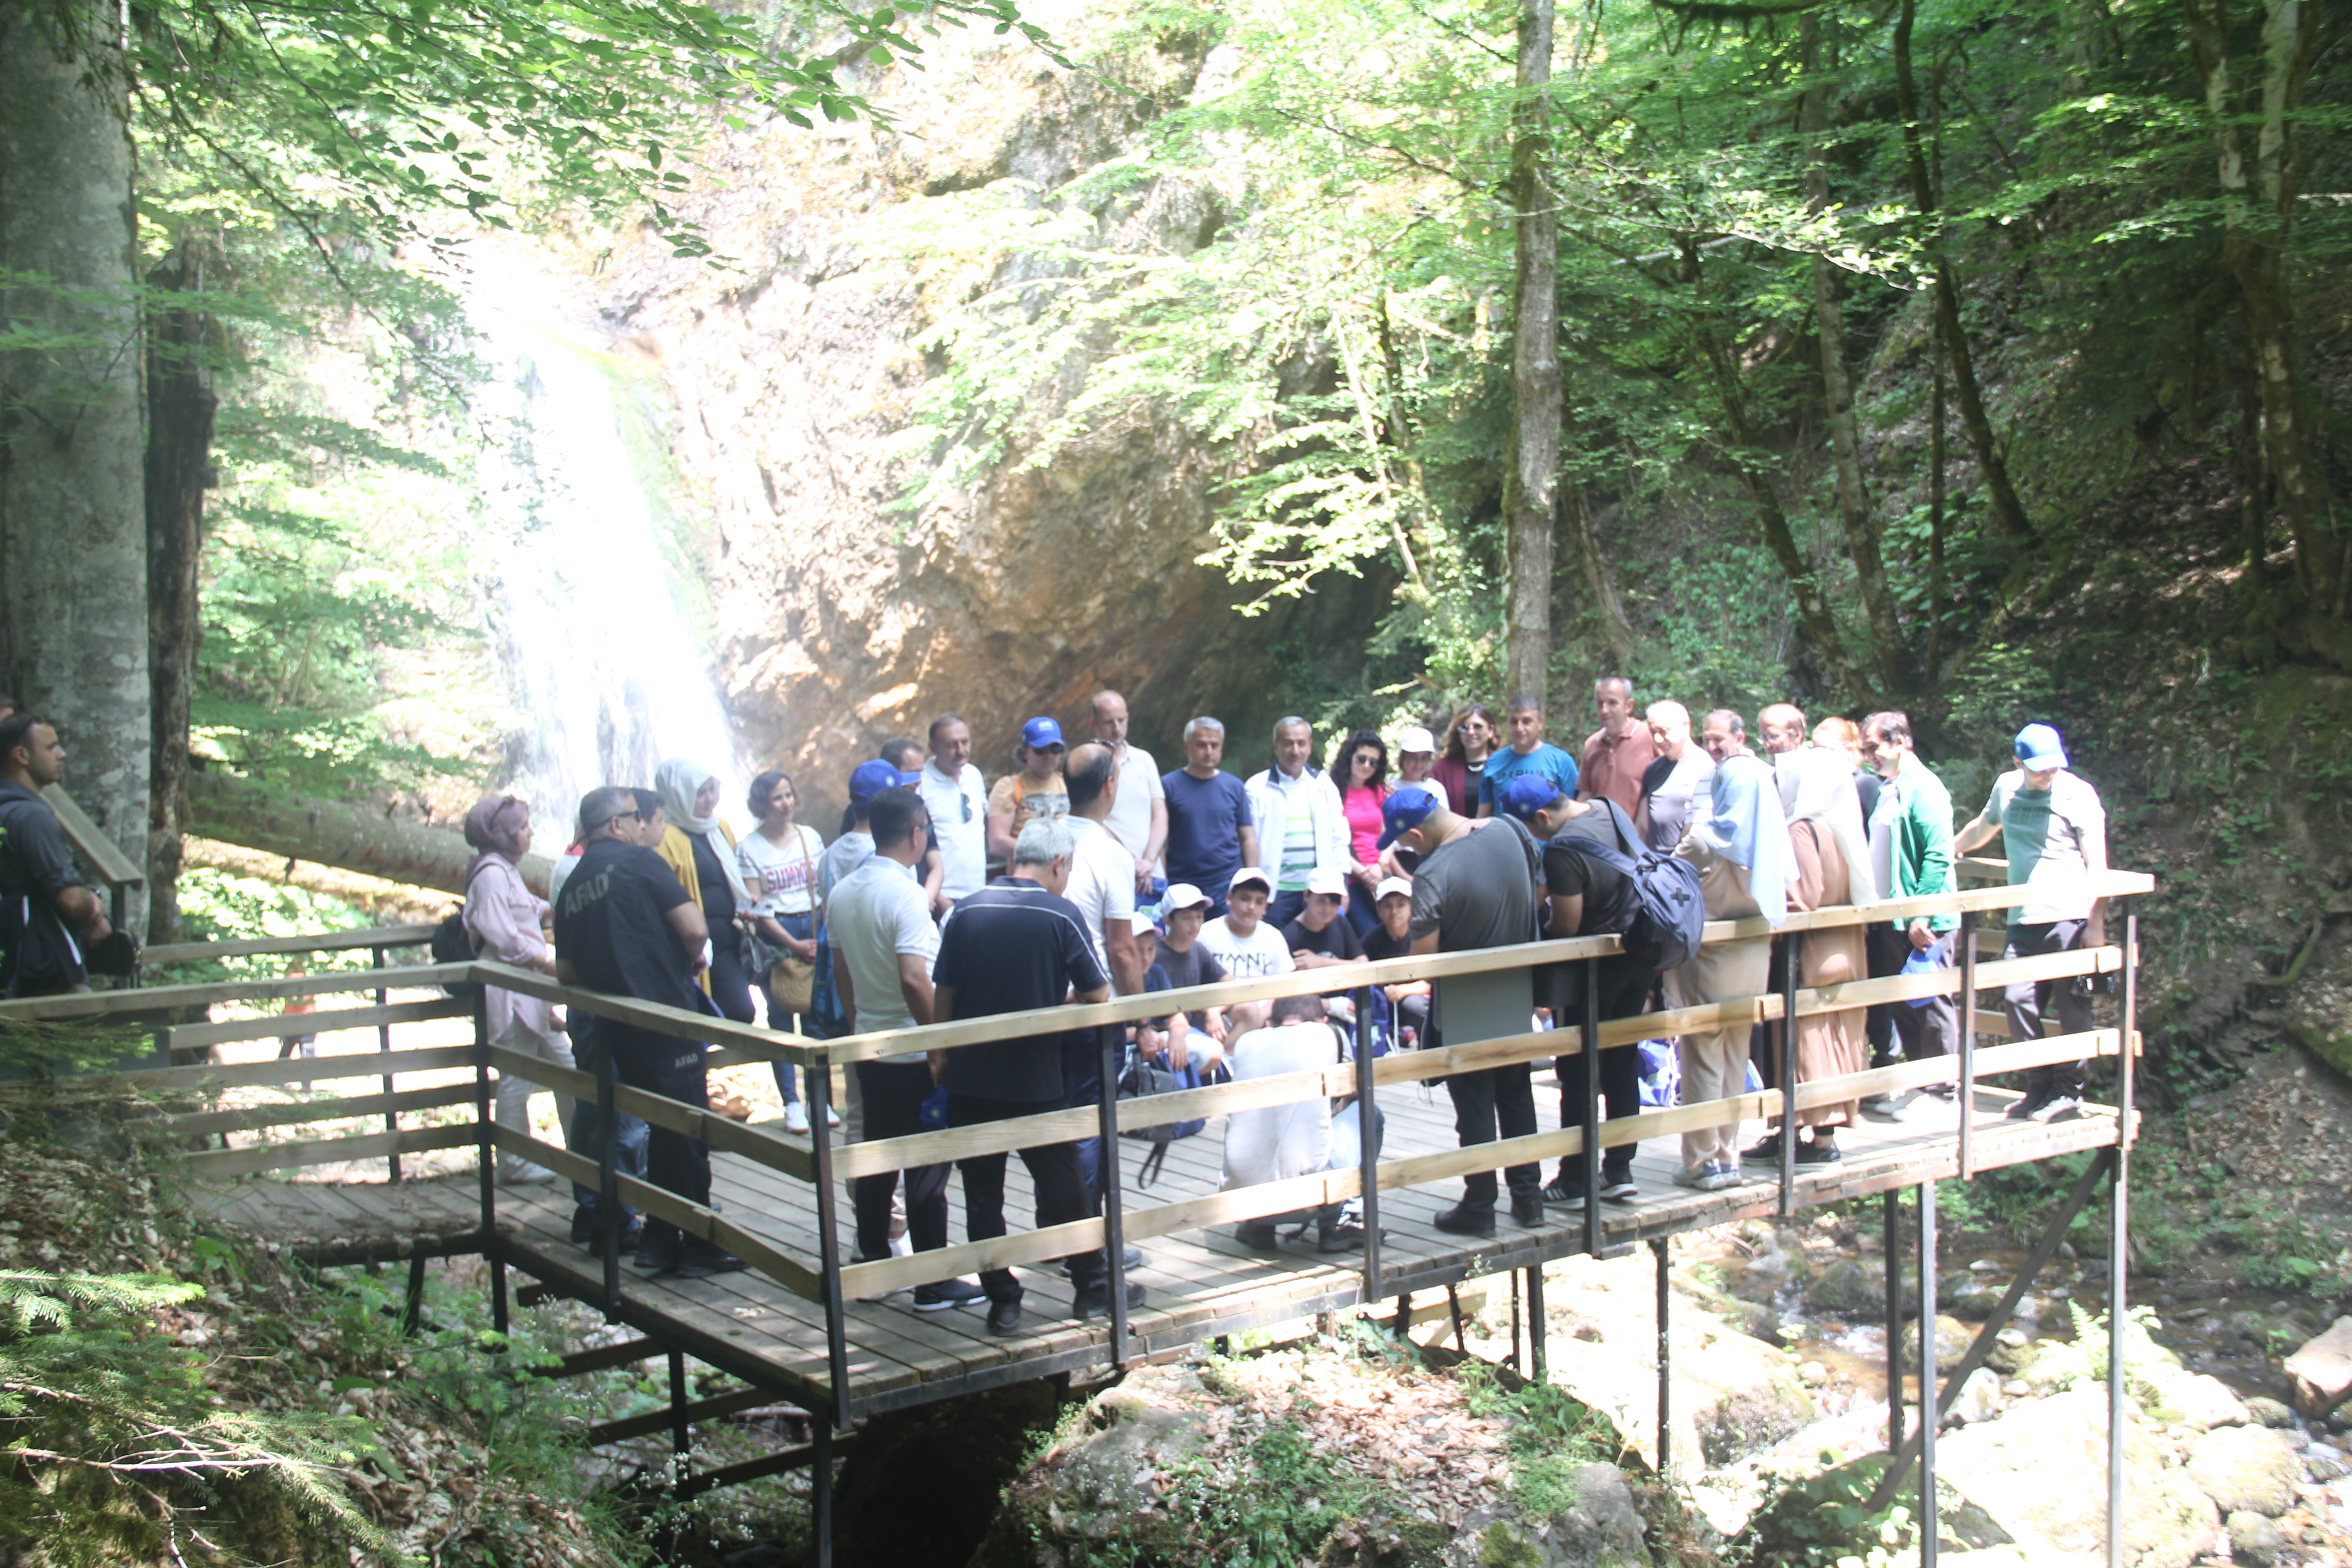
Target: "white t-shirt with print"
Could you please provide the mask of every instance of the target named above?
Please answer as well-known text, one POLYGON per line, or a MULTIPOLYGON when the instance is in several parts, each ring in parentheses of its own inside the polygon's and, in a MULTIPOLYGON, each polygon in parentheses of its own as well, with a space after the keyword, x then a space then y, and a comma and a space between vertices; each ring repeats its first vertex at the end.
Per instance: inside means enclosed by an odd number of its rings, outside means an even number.
POLYGON ((805 824, 794 823, 784 842, 776 844, 756 830, 744 836, 737 845, 738 869, 748 887, 765 886, 765 893, 746 907, 746 911, 769 916, 811 914, 815 905, 815 889, 811 880, 825 851, 817 830, 805 824))
POLYGON ((1215 956, 1232 979, 1253 979, 1291 973, 1296 966, 1287 944, 1271 923, 1262 921, 1247 939, 1236 936, 1224 916, 1204 922, 1195 943, 1215 956))

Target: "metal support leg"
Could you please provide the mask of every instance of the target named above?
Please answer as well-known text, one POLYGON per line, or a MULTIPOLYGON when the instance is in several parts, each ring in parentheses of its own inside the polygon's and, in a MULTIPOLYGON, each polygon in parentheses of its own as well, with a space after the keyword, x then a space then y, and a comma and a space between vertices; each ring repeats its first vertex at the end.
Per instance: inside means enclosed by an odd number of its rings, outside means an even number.
POLYGON ((1355 1067, 1361 1191, 1360 1205, 1363 1237, 1363 1281, 1360 1300, 1370 1303, 1378 1298, 1381 1269, 1381 1208, 1378 1179, 1379 1152, 1376 1131, 1379 1120, 1376 1098, 1376 1077, 1370 1049, 1371 988, 1366 986, 1356 993, 1355 1067))
POLYGON ((673 1451, 673 1485, 683 1488, 690 1474, 690 1431, 687 1410, 688 1402, 685 1358, 681 1351, 672 1350, 667 1352, 667 1362, 673 1451))
POLYGON ((1791 931, 1778 938, 1783 948, 1782 1017, 1780 1027, 1777 1075, 1781 1101, 1780 1135, 1779 1155, 1779 1215, 1783 1218, 1792 1217, 1797 1210, 1794 1190, 1797 1141, 1795 1015, 1802 952, 1801 933, 1791 931))
POLYGON ((1919 1183, 1921 1323, 1922 1327, 1919 1516, 1920 1568, 1937 1568, 1939 1523, 1935 1472, 1937 1431, 1940 1415, 1937 1390, 1937 1229, 1934 1181, 1919 1183))
POLYGON ((415 1336, 421 1328, 423 1303, 428 1259, 422 1252, 412 1256, 404 1304, 402 1329, 404 1335, 415 1336))
POLYGON ((1650 1241, 1655 1262, 1655 1300, 1657 1384, 1657 1469, 1661 1477, 1671 1475, 1670 1434, 1671 1349, 1670 1344, 1671 1288, 1668 1239, 1660 1237, 1650 1241))
MULTIPOLYGON (((1580 1026, 1579 1051, 1581 1058, 1583 1091, 1580 1109, 1582 1142, 1579 1161, 1584 1194, 1583 1219, 1584 1249, 1588 1256, 1599 1257, 1602 1250, 1602 1227, 1599 1192, 1601 1184, 1601 1067, 1597 1044, 1600 1009, 1601 960, 1596 957, 1584 961, 1583 1004, 1580 1026)), ((1539 1291, 1534 1270, 1530 1271, 1531 1289, 1539 1291)))
POLYGON ((1521 1325, 1520 1299, 1521 1284, 1517 1271, 1511 1272, 1511 1302, 1509 1363, 1515 1369, 1520 1365, 1521 1325))
POLYGON ((493 1241, 486 1258, 489 1276, 493 1324, 494 1330, 502 1336, 509 1332, 510 1321, 506 1263, 497 1244, 493 1241))
POLYGON ((1409 1337, 1412 1320, 1411 1292, 1404 1292, 1396 1297, 1392 1322, 1392 1338, 1402 1340, 1409 1337))
POLYGON ((1529 1265, 1526 1271, 1528 1309, 1528 1328, 1529 1375, 1532 1382, 1542 1383, 1548 1381, 1546 1349, 1542 1264, 1529 1265))
POLYGON ((1974 1173, 1972 1128, 1974 1118, 1976 1024, 1976 911, 1962 912, 1957 940, 1959 948, 1961 977, 1958 996, 1959 1070, 1956 1099, 1959 1112, 1957 1160, 1958 1180, 1972 1180, 1974 1173))
POLYGON ((1883 1254, 1885 1264, 1885 1318, 1886 1346, 1886 1400, 1888 1422, 1888 1453, 1899 1454, 1904 1447, 1905 1418, 1902 1327, 1903 1320, 1903 1258, 1900 1242, 1900 1188, 1885 1191, 1882 1203, 1883 1254))
POLYGON ((1450 1283, 1446 1289, 1457 1349, 1466 1354, 1466 1330, 1459 1295, 1458 1286, 1450 1283))
POLYGON ((598 1188, 595 1237, 603 1274, 604 1315, 608 1323, 618 1321, 622 1304, 622 1278, 620 1268, 621 1206, 617 1194, 616 1065, 613 1050, 599 1047, 596 1064, 597 1101, 600 1135, 598 1188))
POLYGON ((812 1503, 813 1510, 814 1560, 816 1568, 832 1568, 834 1539, 834 1415, 817 1412, 813 1429, 812 1503))
MULTIPOLYGON (((403 1177, 400 1154, 396 1148, 388 1154, 388 1182, 397 1184, 403 1177)), ((378 1025, 380 1054, 388 1055, 391 1050, 391 1027, 388 1022, 378 1025)), ((386 952, 383 946, 372 948, 372 966, 379 972, 386 967, 386 952)), ((386 1110, 384 1124, 386 1132, 395 1134, 399 1131, 397 1111, 386 1110)), ((381 1008, 386 1005, 388 992, 380 985, 373 994, 376 1005, 381 1008)), ((394 1078, 386 1074, 381 1080, 383 1091, 388 1096, 394 1092, 394 1078)))
POLYGON ((2122 1521, 2126 1500, 2125 1449, 2126 1333, 2127 1301, 2129 1150, 2135 1135, 2137 963, 2138 952, 2137 913, 2125 912, 2117 1067, 2117 1141, 2113 1150, 2108 1267, 2108 1500, 2105 1547, 2108 1568, 2123 1568, 2122 1521))
POLYGON ((474 1044, 478 1144, 479 1221, 486 1257, 495 1259, 499 1254, 496 1232, 496 1172, 497 1153, 487 1023, 487 994, 478 988, 473 1002, 474 1044))
MULTIPOLYGON (((832 1080, 829 1058, 820 1054, 809 1066, 804 1077, 811 1127, 813 1180, 816 1201, 822 1287, 825 1317, 831 1409, 818 1424, 821 1430, 828 1426, 848 1428, 851 1420, 838 1221, 830 1129, 832 1080)), ((821 1438, 817 1459, 821 1563, 830 1560, 830 1434, 821 1438)))
POLYGON ((1117 1112, 1117 1091, 1123 1040, 1119 1026, 1107 1024, 1099 1028, 1098 1103, 1100 1139, 1099 1168, 1108 1260, 1110 1335, 1108 1352, 1113 1369, 1124 1371, 1128 1359, 1128 1290, 1125 1278, 1123 1214, 1117 1112))

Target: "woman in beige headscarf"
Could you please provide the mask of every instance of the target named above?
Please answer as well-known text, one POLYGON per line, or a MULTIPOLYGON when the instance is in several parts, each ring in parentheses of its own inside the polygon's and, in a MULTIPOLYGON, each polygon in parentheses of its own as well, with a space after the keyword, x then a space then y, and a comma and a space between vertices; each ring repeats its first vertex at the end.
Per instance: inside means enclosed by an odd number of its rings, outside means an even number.
MULTIPOLYGON (((1787 814, 1796 874, 1789 888, 1792 909, 1819 910, 1874 901, 1877 897, 1856 788, 1846 758, 1839 752, 1817 748, 1786 753, 1776 761, 1780 791, 1787 814)), ((1796 1085, 1862 1071, 1869 1066, 1864 1005, 1805 1016, 1796 1022, 1796 1085)), ((1841 985, 1865 978, 1864 927, 1858 925, 1803 931, 1798 984, 1807 989, 1841 985)), ((1805 1108, 1796 1121, 1811 1133, 1796 1152, 1799 1164, 1830 1163, 1840 1160, 1834 1128, 1852 1123, 1859 1111, 1858 1099, 1805 1108)))

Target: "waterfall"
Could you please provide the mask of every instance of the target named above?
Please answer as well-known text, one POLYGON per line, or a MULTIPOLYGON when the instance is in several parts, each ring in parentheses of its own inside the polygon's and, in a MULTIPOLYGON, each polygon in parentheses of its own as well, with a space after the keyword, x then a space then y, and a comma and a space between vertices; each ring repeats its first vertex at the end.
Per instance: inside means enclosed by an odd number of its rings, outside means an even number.
POLYGON ((712 668, 707 633, 681 603, 686 574, 701 553, 675 515, 665 441, 619 356, 590 347, 524 309, 469 290, 469 314, 498 372, 488 400, 512 437, 487 458, 482 494, 493 515, 488 615, 517 703, 514 793, 530 801, 544 848, 568 840, 581 795, 603 783, 651 787, 658 763, 671 754, 692 757, 722 778, 721 813, 739 816, 745 773, 712 668))

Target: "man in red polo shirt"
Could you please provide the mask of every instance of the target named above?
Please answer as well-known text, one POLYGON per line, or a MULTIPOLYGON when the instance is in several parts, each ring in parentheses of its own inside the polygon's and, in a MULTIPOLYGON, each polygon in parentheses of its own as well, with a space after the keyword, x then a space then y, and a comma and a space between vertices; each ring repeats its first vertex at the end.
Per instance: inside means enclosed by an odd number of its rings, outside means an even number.
POLYGON ((1583 741, 1577 797, 1590 802, 1605 796, 1615 801, 1631 817, 1639 805, 1643 773, 1657 755, 1654 739, 1636 710, 1631 681, 1621 676, 1605 676, 1594 683, 1595 700, 1601 726, 1583 741))

